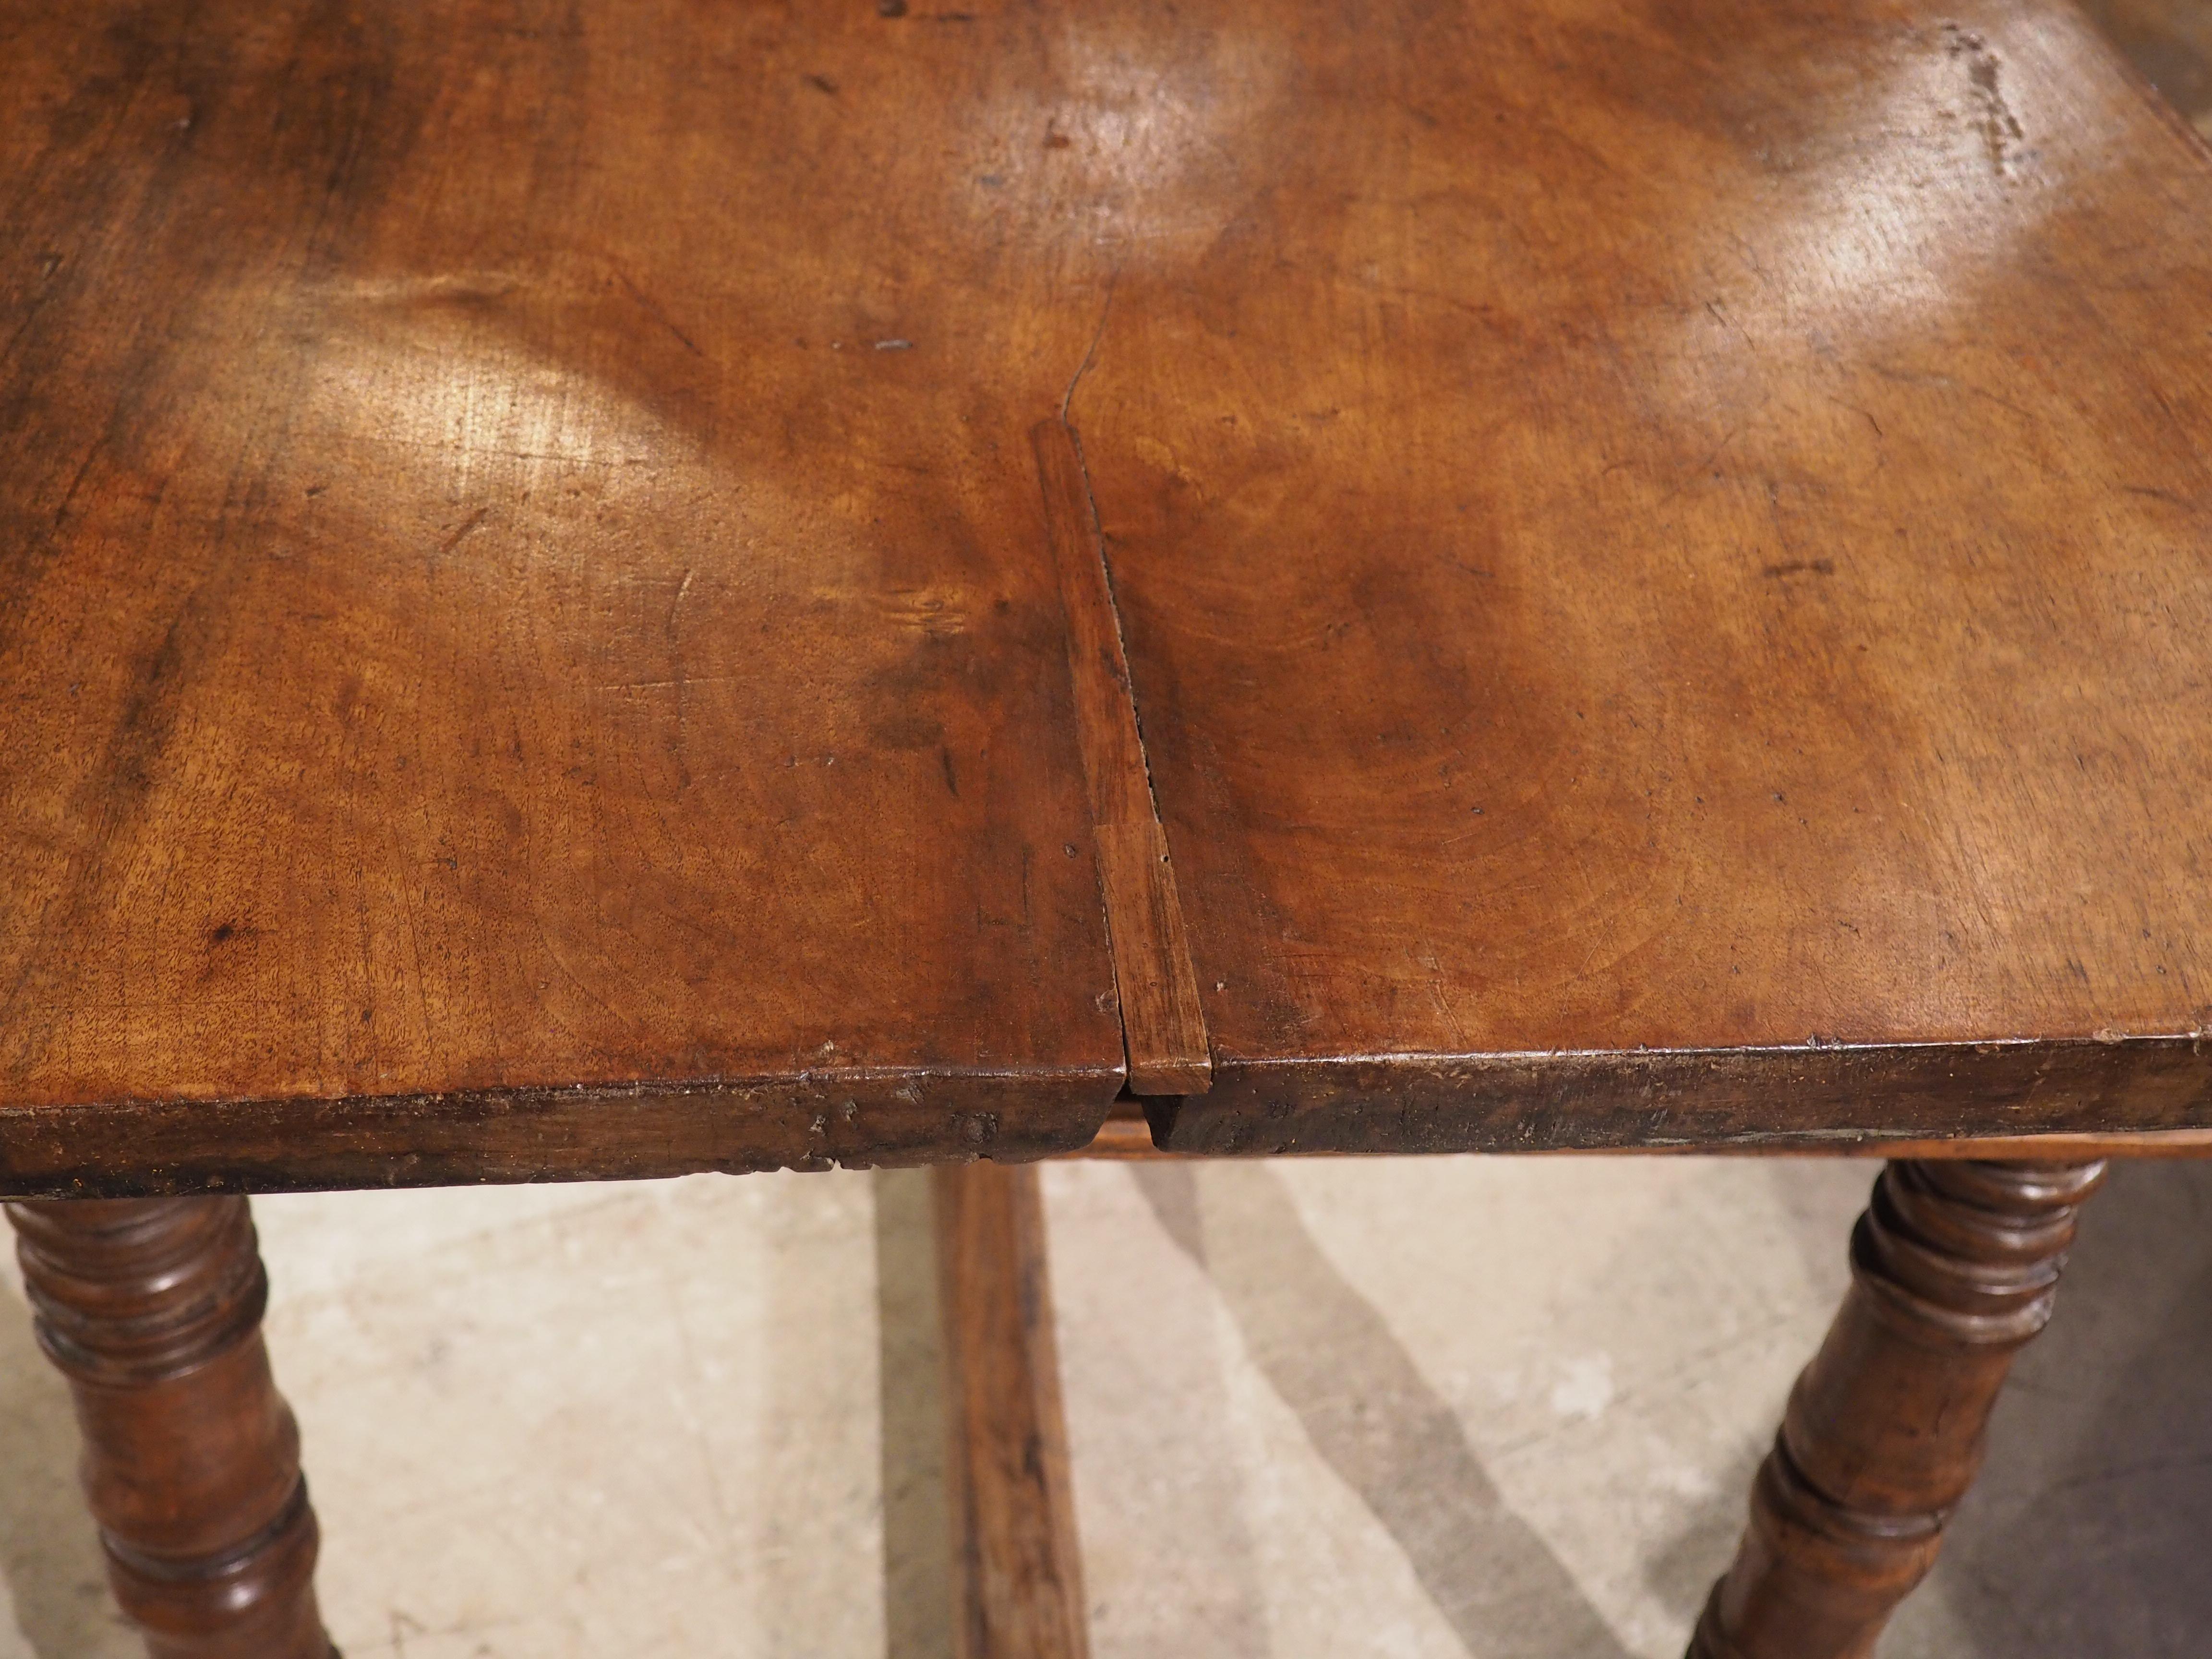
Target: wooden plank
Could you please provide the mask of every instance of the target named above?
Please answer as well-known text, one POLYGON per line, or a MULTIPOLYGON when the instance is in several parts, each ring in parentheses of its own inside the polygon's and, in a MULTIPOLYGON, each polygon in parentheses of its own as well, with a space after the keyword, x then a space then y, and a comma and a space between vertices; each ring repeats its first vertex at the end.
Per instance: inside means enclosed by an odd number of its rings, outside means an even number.
POLYGON ((0 1188, 49 1191, 520 1178, 1044 1151, 1086 1139, 1125 1069, 1067 687, 1060 591, 1039 546, 1026 415, 1057 406, 1094 329, 1087 298, 943 206, 942 162, 1031 40, 1018 18, 935 31, 863 9, 780 14, 654 0, 556 17, 532 0, 439 0, 376 16, 286 0, 162 14, 133 0, 11 7, 0 52, 0 196, 9 204, 0 319, 0 1188))
MULTIPOLYGON (((1563 1147, 1521 1154, 1542 1157, 1619 1156, 1848 1157, 1867 1158, 1960 1159, 2042 1162, 2078 1162, 2105 1158, 2188 1158, 2212 1157, 2212 1129, 2179 1129, 2113 1133, 2056 1133, 1943 1139, 1835 1137, 1802 1144, 1751 1142, 1711 1145, 1650 1145, 1600 1148, 1563 1147)), ((1172 1102, 1140 1102, 1125 1097, 1115 1102, 1094 1139, 1086 1146, 1058 1157, 1106 1159, 1184 1158, 1212 1155, 1203 1152, 1180 1151, 1156 1143, 1152 1120, 1155 1115, 1171 1129, 1176 1109, 1172 1102)), ((1345 1154, 1319 1150, 1299 1156, 1328 1157, 1345 1154)))
POLYGON ((1087 1659, 1088 1629, 1055 1346, 1042 1201, 1035 1165, 977 1163, 939 1166, 932 1172, 947 1366, 948 1481, 956 1579, 954 1625, 957 1659, 1087 1659))
MULTIPOLYGON (((2063 1163, 2102 1159, 2212 1158, 2212 1130, 2175 1130, 2101 1135, 2073 1133, 1949 1139, 1866 1139, 1820 1143, 1812 1146, 1719 1145, 1710 1146, 1632 1146, 1589 1150, 1571 1148, 1522 1155, 1540 1157, 1617 1156, 1849 1157, 1864 1158, 1957 1159, 2063 1163)), ((1195 1158, 1208 1154, 1164 1150, 1156 1144, 1146 1117, 1117 1113, 1108 1117, 1091 1142, 1078 1151, 1059 1154, 1062 1158, 1119 1160, 1195 1158)), ((1305 1156, 1325 1157, 1346 1155, 1320 1151, 1305 1156)))
POLYGON ((956 31, 863 8, 592 7, 553 28, 533 0, 428 0, 364 24, 346 9, 223 0, 158 25, 136 0, 25 8, 0 62, 0 169, 20 258, 0 280, 0 1179, 42 1191, 515 1178, 1080 1146, 1123 1079, 1184 1093, 1170 1139, 1198 1151, 1460 1150, 2192 1127, 2212 1121, 2212 917, 2201 803, 2210 797, 2212 171, 2061 0, 1623 3, 1597 23, 1566 0, 1471 8, 1205 0, 1174 30, 1138 0, 977 13, 956 31), (1175 860, 1157 890, 1100 899, 1099 831, 1160 823, 1175 860), (1125 88, 1142 82, 1175 118, 1132 129, 1125 88))
POLYGON ((1034 426, 1030 434, 1042 495, 1047 536, 1065 615, 1077 732, 1095 823, 1121 826, 1158 820, 1148 769, 1129 684, 1125 648, 1078 440, 1063 421, 1050 418, 1034 426))
POLYGON ((1124 647, 1077 438, 1062 420, 1048 420, 1030 433, 1043 495, 1048 534, 1065 608, 1079 737, 1089 790, 1132 1089, 1148 1097, 1204 1093, 1212 1082, 1209 1045, 1165 835, 1159 822, 1128 680, 1124 647))
MULTIPOLYGON (((1355 10, 1316 0, 1209 0, 1206 24, 1271 66, 1247 96, 1193 107, 1175 150, 1233 149, 1233 220, 1163 185, 1070 403, 1112 569, 1141 730, 1185 911, 1215 1066, 1212 1089, 1175 1108, 1175 1141, 1193 1150, 1491 1150, 1905 1132, 1928 1136, 2201 1127, 2212 1122, 2212 166, 2063 0, 1841 0, 1807 9, 1746 0, 1626 0, 1595 15, 1562 0, 1355 10)), ((1102 146, 1099 184, 1127 164, 1102 146)))
POLYGON ((1115 965, 1132 1091, 1143 1097, 1203 1094, 1211 1086, 1211 1064, 1199 996, 1164 830, 1157 822, 1099 825, 1095 831, 1115 965))

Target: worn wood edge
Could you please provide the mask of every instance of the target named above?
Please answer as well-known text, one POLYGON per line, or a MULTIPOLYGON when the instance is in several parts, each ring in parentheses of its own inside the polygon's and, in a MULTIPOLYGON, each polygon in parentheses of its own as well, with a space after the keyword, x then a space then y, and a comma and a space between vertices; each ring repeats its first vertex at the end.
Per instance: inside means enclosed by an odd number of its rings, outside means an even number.
POLYGON ((1124 1030, 1131 1090, 1142 1097, 1202 1094, 1212 1085, 1211 1061, 1196 980, 1163 828, 1155 823, 1098 825, 1096 833, 1124 1030), (1137 971, 1124 975, 1123 963, 1143 964, 1137 971))
POLYGON ((900 1069, 778 1079, 246 1101, 148 1100, 0 1109, 0 1198, 137 1197, 643 1178, 694 1173, 913 1165, 981 1158, 1018 1163, 1078 1149, 1093 1139, 1124 1079, 1120 1068, 944 1074, 900 1069))
POLYGON ((1092 1139, 1083 1147, 1055 1156, 1061 1159, 1149 1159, 1187 1158, 1195 1155, 1167 1152, 1154 1142, 1150 1124, 1142 1115, 1124 1115, 1118 1108, 1102 1125, 1092 1139))
POLYGON ((954 1647, 960 1659, 1087 1659, 1088 1632, 1038 1176, 1032 1167, 974 1164, 940 1167, 933 1172, 933 1226, 945 1339, 946 1479, 954 1575, 954 1647))
POLYGON ((2212 1129, 2212 1042, 2190 1036, 1686 1051, 1639 1051, 1261 1061, 1217 1054, 1214 1088, 1204 1097, 1147 1103, 1154 1139, 1164 1150, 1221 1156, 1313 1152, 1424 1153, 1570 1151, 1879 1152, 1899 1146, 2071 1134, 2130 1138, 2153 1132, 2212 1129))
MULTIPOLYGON (((2212 1158, 2212 1129, 2177 1129, 2097 1133, 2076 1133, 1924 1139, 1870 1139, 1856 1142, 1826 1142, 1809 1146, 1726 1144, 1709 1148, 1694 1146, 1652 1149, 1661 1154, 1750 1156, 1842 1157, 1942 1161, 1947 1159, 2071 1163, 2114 1158, 2212 1158)), ((1565 1149, 1550 1156, 1574 1157, 1619 1155, 1607 1148, 1565 1149)))
MULTIPOLYGON (((2212 1127, 2103 1133, 2067 1133, 1937 1139, 1885 1140, 1871 1145, 1831 1141, 1808 1147, 1737 1143, 1654 1146, 1565 1147, 1535 1152, 1467 1153, 1460 1156, 1527 1156, 1544 1158, 1647 1156, 1820 1156, 1899 1158, 2076 1162, 2106 1158, 2181 1158, 2212 1157, 2212 1127)), ((1091 1144, 1059 1158, 1113 1160, 1193 1158, 1206 1155, 1169 1151, 1157 1144, 1143 1103, 1118 1100, 1091 1144)), ((1321 1152, 1289 1155, 1326 1158, 1358 1155, 1321 1152)))
MULTIPOLYGON (((1735 1143, 1656 1146, 1564 1147, 1536 1152, 1468 1152, 1441 1156, 1541 1158, 1545 1158, 1700 1156, 1956 1159, 2070 1162, 2116 1158, 2212 1158, 2212 1129, 2185 1129, 2108 1134, 2057 1134, 1927 1140, 1887 1140, 1877 1142, 1824 1142, 1810 1146, 1735 1143)), ((1210 1154, 1166 1151, 1154 1142, 1149 1124, 1142 1120, 1109 1119, 1091 1143, 1059 1158, 1117 1161, 1200 1159, 1210 1154)), ((1328 1158, 1391 1154, 1308 1152, 1286 1156, 1328 1158)))
POLYGON ((1048 539, 1065 612, 1079 744, 1090 796, 1109 948, 1113 958, 1131 1087, 1139 1095, 1200 1095, 1211 1087, 1212 1059, 1164 826, 1159 820, 1129 678, 1121 624, 1079 441, 1065 420, 1054 417, 1030 428, 1048 539))

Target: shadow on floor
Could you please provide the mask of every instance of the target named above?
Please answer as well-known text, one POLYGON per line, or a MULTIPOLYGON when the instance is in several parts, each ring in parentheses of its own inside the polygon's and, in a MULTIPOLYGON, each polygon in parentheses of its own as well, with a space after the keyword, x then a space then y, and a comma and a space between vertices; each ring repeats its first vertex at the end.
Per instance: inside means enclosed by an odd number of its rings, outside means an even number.
MULTIPOLYGON (((76 1468, 79 1440, 66 1386, 36 1347, 27 1310, 14 1292, 0 1285, 0 1578, 11 1597, 21 1641, 36 1659, 101 1659, 142 1651, 106 1592, 104 1563, 96 1533, 78 1492, 76 1468)), ((15 1652, 15 1638, 0 1613, 0 1655, 15 1652)), ((0 1248, 5 1248, 6 1231, 0 1227, 0 1248)))
MULTIPOLYGON (((2203 1566, 2203 1543, 2212 1527, 2212 1161, 2121 1162, 2086 1212, 2051 1327, 2020 1358, 1991 1425, 1987 1465, 1949 1530, 1945 1552, 1929 1581, 1899 1610, 1881 1646, 1881 1659, 2138 1659, 2198 1651, 2212 1623, 2212 1573, 2203 1566)), ((1814 1161, 1789 1160, 1774 1167, 1809 1265, 1831 1262, 1840 1283, 1848 1228, 1814 1161)))
MULTIPOLYGON (((2212 1164, 2191 1162, 2123 1164, 2087 1211, 2051 1328, 2020 1359, 1992 1424, 1988 1464, 1976 1490, 1961 1509, 1930 1589, 1944 1604, 1953 1638, 1942 1659, 2133 1659, 2202 1651, 2212 1622, 2212 1572, 2205 1565, 2205 1540, 2212 1535, 2212 1164)), ((1907 1605, 1886 1652, 1938 1652, 1914 1640, 1929 1617, 1907 1605)))
POLYGON ((1372 1511, 1398 1544, 1427 1594, 1469 1650, 1496 1659, 1627 1659, 1626 1651, 1543 1540, 1502 1501, 1449 1404, 1433 1390, 1375 1308, 1333 1266, 1304 1226, 1287 1189, 1273 1170, 1228 1161, 1208 1169, 1202 1211, 1195 1171, 1182 1164, 1135 1165, 1138 1185, 1173 1241, 1208 1271, 1260 1370, 1303 1425, 1316 1451, 1372 1511))

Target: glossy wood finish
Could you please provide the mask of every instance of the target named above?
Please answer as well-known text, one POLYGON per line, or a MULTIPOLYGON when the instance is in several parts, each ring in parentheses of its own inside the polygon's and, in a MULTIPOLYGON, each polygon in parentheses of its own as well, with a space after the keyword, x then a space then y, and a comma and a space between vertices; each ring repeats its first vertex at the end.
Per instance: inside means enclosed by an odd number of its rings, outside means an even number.
POLYGON ((1868 1659, 1889 1612, 1934 1565, 1945 1522, 1979 1469, 1987 1418, 2015 1353, 2046 1324, 2081 1204, 2101 1181, 2104 1166, 1898 1162, 1887 1166, 1852 1238, 1853 1285, 1821 1350, 1794 1389, 1784 1425, 1755 1484, 1749 1527, 1731 1571, 1716 1587, 1691 1647, 1692 1659, 1868 1659))
POLYGON ((1061 236, 1042 135, 1056 82, 1008 20, 987 31, 884 18, 873 9, 441 0, 418 7, 29 0, 0 18, 0 191, 10 224, 0 284, 0 1164, 21 1191, 500 1178, 1052 1150, 1086 1140, 1122 1079, 1121 1038, 1029 426, 1060 405, 1093 329, 1092 305, 1036 256, 1061 236), (1004 159, 980 109, 1036 131, 1004 159))
POLYGON ((1088 1628, 1057 1361, 1042 1202, 1035 1168, 979 1163, 939 1166, 932 1176, 947 1366, 947 1487, 953 1536, 955 1647, 959 1659, 1087 1659, 1088 1628))
POLYGON ((1113 302, 1067 415, 1083 441, 1215 1054, 1212 1090, 1174 1114, 1169 1141, 1197 1151, 1426 1150, 2203 1125, 2211 1109, 2212 904, 2201 802, 2212 797, 2212 173, 2203 146, 2144 98, 2077 13, 2046 0, 1984 0, 1942 10, 1879 1, 1635 0, 1468 7, 1214 1, 1145 36, 1132 7, 1087 27, 1097 51, 1159 90, 1140 138, 1101 107, 1063 125, 1148 190, 1112 247, 1113 302))
MULTIPOLYGON (((2212 1126, 2212 889, 2203 881, 2212 731, 2212 164, 2059 1, 1514 0, 1142 0, 920 7, 458 0, 363 9, 323 0, 25 0, 0 21, 0 1191, 54 1194, 550 1177, 1043 1154, 1085 1146, 1129 1083, 1160 1146, 1202 1152, 1822 1145, 2212 1126)), ((1856 1653, 1927 1560, 2011 1351, 2038 1325, 2088 1174, 1923 1164, 1893 1170, 1859 1237, 1857 1288, 1794 1403, 1745 1548, 1699 1638, 1709 1655, 1856 1653)), ((76 1379, 122 1594, 173 1652, 319 1653, 295 1443, 252 1329, 260 1284, 241 1206, 193 1200, 21 1212, 47 1341, 76 1379)), ((1079 1654, 1084 1637, 1033 1176, 965 1164, 941 1176, 970 1654, 1079 1654)))
POLYGON ((2200 801, 2212 795, 2204 508, 2212 489, 2212 167, 2058 0, 1986 0, 1940 15, 1882 0, 1437 8, 1410 0, 1210 0, 963 9, 446 0, 410 7, 33 0, 0 22, 0 170, 15 250, 0 270, 0 1182, 26 1194, 526 1178, 1048 1152, 1085 1145, 1134 1059, 1146 1089, 1212 1090, 1161 1115, 1169 1144, 1198 1151, 1668 1146, 2202 1126, 2212 1119, 2200 801), (1102 812, 1056 553, 1095 526, 1141 745, 1106 781, 1144 811, 1102 812), (1040 426, 1080 463, 1080 507, 1037 470, 1040 426))
POLYGON ((246 1200, 205 1198, 9 1205, 41 1348, 70 1380, 84 1439, 83 1477, 118 1604, 145 1634, 151 1659, 335 1659, 319 1620, 312 1582, 319 1534, 300 1468, 298 1429, 274 1387, 259 1327, 267 1288, 246 1200))

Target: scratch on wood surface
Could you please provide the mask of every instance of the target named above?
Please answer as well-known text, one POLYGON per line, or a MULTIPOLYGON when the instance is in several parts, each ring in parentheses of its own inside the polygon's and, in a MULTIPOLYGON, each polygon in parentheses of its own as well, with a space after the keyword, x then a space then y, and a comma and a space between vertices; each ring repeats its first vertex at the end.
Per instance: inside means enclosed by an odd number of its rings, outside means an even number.
POLYGON ((665 621, 665 630, 672 641, 676 637, 678 630, 678 617, 684 600, 692 586, 696 573, 692 568, 687 567, 669 606, 665 621))
POLYGON ((433 559, 433 565, 450 556, 461 543, 483 526, 489 516, 489 508, 480 507, 441 543, 433 559))
POLYGON ((625 273, 617 270, 615 273, 617 279, 640 307, 692 355, 703 360, 707 355, 691 337, 677 325, 658 301, 642 289, 625 273))
POLYGON ((607 681, 592 683, 592 690, 602 691, 628 691, 691 688, 734 683, 740 677, 730 675, 708 675, 705 676, 684 676, 649 679, 607 681))

